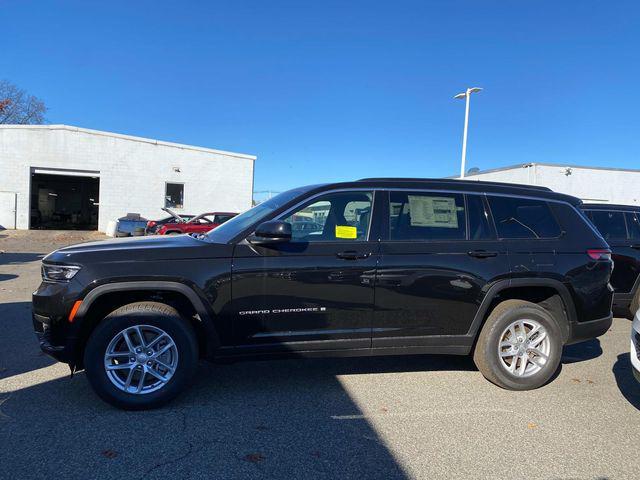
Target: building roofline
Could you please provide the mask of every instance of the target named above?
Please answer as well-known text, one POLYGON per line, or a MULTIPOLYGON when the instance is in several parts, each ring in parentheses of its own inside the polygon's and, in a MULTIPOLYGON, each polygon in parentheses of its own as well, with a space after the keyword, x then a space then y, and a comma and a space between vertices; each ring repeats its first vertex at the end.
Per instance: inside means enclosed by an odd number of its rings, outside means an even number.
MULTIPOLYGON (((527 168, 537 166, 565 167, 573 168, 597 170, 617 171, 636 172, 640 172, 640 169, 636 169, 612 167, 590 166, 560 163, 540 162, 531 162, 527 163, 517 164, 474 172, 465 174, 465 178, 483 174, 498 172, 500 171, 513 170, 520 168, 527 168)), ((459 178, 457 176, 448 178, 459 178)))
POLYGON ((177 143, 163 141, 159 140, 116 133, 90 129, 61 124, 43 125, 16 125, 7 124, 0 125, 0 129, 29 129, 52 130, 64 130, 74 132, 79 132, 94 135, 103 136, 138 142, 196 151, 219 154, 229 156, 255 161, 258 157, 253 155, 214 149, 177 143))

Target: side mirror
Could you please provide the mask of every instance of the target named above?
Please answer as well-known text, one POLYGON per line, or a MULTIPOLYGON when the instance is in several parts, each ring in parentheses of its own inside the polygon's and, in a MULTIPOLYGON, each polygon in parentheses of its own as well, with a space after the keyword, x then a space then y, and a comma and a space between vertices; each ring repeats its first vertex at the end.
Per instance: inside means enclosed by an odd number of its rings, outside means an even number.
POLYGON ((290 223, 273 219, 272 221, 268 221, 261 224, 256 228, 255 233, 248 238, 248 241, 254 244, 260 244, 281 243, 290 241, 292 237, 292 228, 290 223))

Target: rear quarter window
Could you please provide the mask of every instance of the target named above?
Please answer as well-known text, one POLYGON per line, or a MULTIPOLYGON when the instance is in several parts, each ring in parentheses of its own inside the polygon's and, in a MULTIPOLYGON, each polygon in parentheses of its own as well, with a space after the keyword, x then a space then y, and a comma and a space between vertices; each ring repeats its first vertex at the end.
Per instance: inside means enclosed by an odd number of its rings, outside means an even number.
POLYGON ((499 238, 508 239, 547 238, 556 238, 560 236, 561 229, 547 202, 542 200, 532 199, 488 196, 490 206, 499 238))
POLYGON ((627 219, 627 223, 629 234, 630 239, 635 240, 640 240, 640 215, 636 212, 627 212, 626 215, 627 219))

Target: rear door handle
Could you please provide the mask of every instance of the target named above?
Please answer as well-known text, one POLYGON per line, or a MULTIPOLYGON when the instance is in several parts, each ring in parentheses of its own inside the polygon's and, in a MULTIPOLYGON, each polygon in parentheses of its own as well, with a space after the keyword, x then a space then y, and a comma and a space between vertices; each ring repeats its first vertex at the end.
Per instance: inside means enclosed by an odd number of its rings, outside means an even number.
POLYGON ((479 250, 473 250, 475 251, 470 251, 469 250, 468 255, 476 258, 485 258, 496 257, 498 254, 498 252, 479 250))
POLYGON ((367 258, 372 254, 370 253, 362 253, 355 251, 343 251, 345 252, 340 252, 336 254, 337 257, 342 259, 349 260, 363 259, 367 258))

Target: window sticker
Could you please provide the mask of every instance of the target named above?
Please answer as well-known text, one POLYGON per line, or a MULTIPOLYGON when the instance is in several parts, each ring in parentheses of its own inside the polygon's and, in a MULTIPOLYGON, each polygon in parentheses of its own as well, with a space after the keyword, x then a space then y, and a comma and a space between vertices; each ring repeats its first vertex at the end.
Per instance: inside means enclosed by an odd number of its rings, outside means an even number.
POLYGON ((349 239, 357 239, 357 228, 352 226, 336 225, 335 230, 335 234, 336 238, 349 239))
POLYGON ((449 197, 432 197, 408 195, 410 211, 411 226, 425 227, 458 228, 458 223, 457 208, 455 202, 455 198, 449 197))

